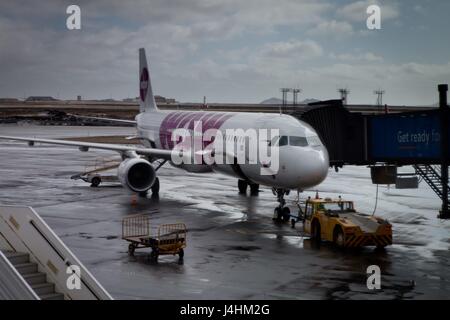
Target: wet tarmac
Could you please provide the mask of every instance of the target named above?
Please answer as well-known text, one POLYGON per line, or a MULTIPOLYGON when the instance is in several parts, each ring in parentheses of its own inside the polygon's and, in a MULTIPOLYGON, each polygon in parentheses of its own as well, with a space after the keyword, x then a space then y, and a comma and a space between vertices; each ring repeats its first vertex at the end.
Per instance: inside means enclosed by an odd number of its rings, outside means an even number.
MULTIPOLYGON (((56 146, 36 146, 32 148, 21 142, 0 141, 0 204, 33 206, 36 210, 115 298, 124 299, 427 299, 448 299, 450 295, 450 277, 447 273, 450 265, 450 221, 440 221, 436 217, 441 202, 423 181, 418 190, 401 190, 380 186, 376 214, 388 218, 393 225, 395 244, 380 252, 371 248, 343 252, 328 244, 314 245, 300 234, 301 224, 294 229, 288 224, 276 224, 271 219, 276 202, 269 188, 264 187, 257 197, 238 195, 236 179, 220 175, 194 175, 165 165, 159 172, 161 187, 159 199, 136 198, 117 185, 102 185, 98 188, 91 188, 86 182, 70 180, 70 176, 81 171, 100 157, 112 157, 114 153, 102 151, 79 152, 76 148, 56 146), (189 230, 184 262, 181 266, 175 256, 161 256, 158 265, 147 260, 148 250, 136 251, 135 258, 127 255, 127 243, 121 239, 121 222, 123 217, 137 213, 150 213, 153 226, 165 223, 184 222, 189 230), (368 290, 366 286, 368 265, 378 265, 381 269, 381 290, 368 290)), ((372 213, 375 203, 376 186, 371 184, 369 169, 362 167, 346 167, 337 173, 330 169, 329 178, 317 188, 323 197, 340 195, 354 202, 359 211, 372 213)), ((71 136, 118 135, 133 135, 133 128, 89 127, 48 127, 1 125, 0 134, 59 138, 71 136)), ((287 199, 294 213, 296 193, 292 192, 287 199)), ((314 189, 301 194, 303 198, 316 195, 314 189)), ((413 171, 406 167, 398 171, 413 171)))

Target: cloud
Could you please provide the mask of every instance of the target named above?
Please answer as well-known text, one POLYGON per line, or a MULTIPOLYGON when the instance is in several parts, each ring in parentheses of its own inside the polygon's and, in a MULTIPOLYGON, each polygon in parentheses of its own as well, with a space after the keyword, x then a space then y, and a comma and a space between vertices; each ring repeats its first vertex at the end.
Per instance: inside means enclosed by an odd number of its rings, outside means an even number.
POLYGON ((169 0, 135 0, 132 5, 128 5, 119 0, 104 0, 90 1, 84 0, 79 2, 83 11, 87 12, 87 18, 98 18, 119 17, 123 19, 131 20, 139 24, 159 25, 164 24, 181 25, 188 29, 191 37, 212 40, 219 38, 227 38, 248 32, 259 33, 269 33, 281 26, 301 26, 321 21, 323 14, 332 6, 322 1, 304 0, 280 0, 276 2, 272 0, 229 0, 225 1, 211 0, 169 0))
POLYGON ((399 15, 399 10, 395 3, 381 3, 381 1, 367 0, 360 0, 341 7, 337 11, 337 16, 350 21, 355 22, 359 22, 366 21, 368 16, 366 11, 369 6, 374 4, 380 6, 381 12, 381 16, 382 20, 387 20, 397 18, 399 15))
MULTIPOLYGON (((88 98, 95 98, 136 96, 138 90, 137 63, 137 48, 146 47, 155 92, 185 101, 199 100, 207 92, 209 101, 260 101, 279 92, 280 87, 301 85, 308 97, 324 98, 335 93, 337 86, 348 84, 352 91, 352 99, 364 101, 362 91, 371 98, 373 87, 385 87, 390 97, 394 97, 394 90, 404 93, 397 98, 406 102, 409 97, 406 87, 416 95, 410 100, 416 103, 431 98, 426 94, 418 95, 429 89, 433 98, 437 81, 448 83, 450 64, 433 62, 447 60, 439 42, 443 56, 416 57, 412 49, 398 57, 396 51, 378 45, 385 33, 375 33, 370 43, 363 37, 355 37, 363 33, 355 27, 367 18, 366 7, 374 1, 353 1, 339 7, 326 0, 245 0, 189 0, 136 0, 131 4, 116 0, 77 1, 82 11, 82 31, 69 31, 65 29, 66 7, 72 2, 68 0, 49 0, 41 3, 19 0, 0 2, 0 66, 0 96, 55 95, 59 92, 61 98, 73 98, 79 94, 88 98), (329 43, 328 36, 337 37, 340 41, 329 43), (381 57, 377 48, 383 48, 381 57)), ((399 15, 396 2, 382 2, 382 19, 392 19, 399 15)), ((419 43, 405 38, 405 47, 414 48, 419 43)))
POLYGON ((336 54, 332 53, 329 55, 331 59, 342 60, 340 61, 357 62, 363 61, 372 62, 382 62, 384 58, 371 52, 367 52, 365 53, 360 53, 356 54, 348 53, 336 54))
POLYGON ((301 41, 299 40, 292 40, 285 42, 277 42, 269 43, 264 45, 261 52, 263 57, 270 58, 281 58, 285 59, 294 58, 300 60, 308 59, 317 57, 322 55, 323 51, 320 45, 314 41, 310 40, 301 41))
POLYGON ((352 35, 354 32, 353 28, 351 24, 345 21, 340 21, 332 20, 330 21, 324 21, 318 24, 315 28, 311 29, 306 33, 309 35, 317 36, 324 35, 330 35, 345 36, 352 35))
POLYGON ((424 7, 422 5, 418 4, 414 6, 413 9, 416 13, 424 13, 425 11, 424 7))

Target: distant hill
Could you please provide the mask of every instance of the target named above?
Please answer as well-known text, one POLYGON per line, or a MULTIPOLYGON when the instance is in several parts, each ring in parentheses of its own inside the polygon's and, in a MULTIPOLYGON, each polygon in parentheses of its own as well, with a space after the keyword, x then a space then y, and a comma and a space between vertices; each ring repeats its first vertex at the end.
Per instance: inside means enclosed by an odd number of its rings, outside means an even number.
POLYGON ((306 104, 315 102, 319 102, 320 100, 312 98, 310 99, 306 99, 300 102, 300 104, 306 104))
MULTIPOLYGON (((259 103, 262 104, 280 104, 282 103, 282 99, 277 98, 274 97, 267 99, 259 103)), ((287 102, 290 103, 292 102, 287 102)))
MULTIPOLYGON (((282 104, 282 99, 281 99, 273 97, 260 102, 260 104, 282 104)), ((313 99, 306 99, 302 101, 297 102, 300 104, 306 104, 319 101, 321 100, 313 99)), ((291 104, 294 102, 290 101, 287 101, 287 104, 291 104)))

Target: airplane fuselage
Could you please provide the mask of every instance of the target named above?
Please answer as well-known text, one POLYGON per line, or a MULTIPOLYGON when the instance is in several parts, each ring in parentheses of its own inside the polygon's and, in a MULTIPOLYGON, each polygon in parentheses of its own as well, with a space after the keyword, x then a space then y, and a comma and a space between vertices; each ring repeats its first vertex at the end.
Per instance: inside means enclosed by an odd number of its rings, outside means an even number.
MULTIPOLYGON (((211 139, 210 145, 216 154, 224 153, 225 158, 229 157, 221 146, 228 140, 237 148, 245 146, 246 136, 226 137, 226 132, 238 130, 255 130, 259 132, 262 129, 269 130, 278 129, 280 138, 269 148, 277 148, 279 164, 276 171, 271 174, 260 174, 263 166, 267 168, 267 164, 260 161, 256 163, 237 163, 236 159, 228 159, 222 163, 207 164, 203 163, 192 164, 175 164, 171 161, 172 165, 188 171, 197 173, 218 172, 251 182, 277 188, 301 190, 315 186, 324 180, 327 174, 329 166, 328 154, 326 149, 320 141, 316 132, 307 124, 291 116, 274 114, 201 111, 171 111, 153 110, 140 113, 136 118, 138 136, 146 147, 171 150, 177 145, 172 136, 174 130, 183 128, 189 131, 194 131, 194 127, 201 123, 200 135, 204 136, 209 129, 216 129, 222 133, 224 141, 219 145, 219 139, 211 139)), ((247 141, 246 157, 248 161, 249 146, 247 141)))

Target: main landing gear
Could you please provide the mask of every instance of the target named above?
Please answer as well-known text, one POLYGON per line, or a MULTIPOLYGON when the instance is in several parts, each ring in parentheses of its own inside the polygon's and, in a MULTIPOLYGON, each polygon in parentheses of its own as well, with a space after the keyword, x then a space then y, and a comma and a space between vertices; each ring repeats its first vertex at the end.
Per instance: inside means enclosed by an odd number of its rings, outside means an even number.
POLYGON ((252 196, 257 195, 258 195, 259 191, 259 184, 251 183, 247 182, 249 181, 239 179, 238 181, 238 185, 239 193, 242 194, 246 194, 248 186, 250 186, 250 193, 252 196))
POLYGON ((150 189, 151 190, 152 196, 152 197, 156 197, 159 195, 160 185, 159 179, 157 176, 151 188, 148 190, 144 191, 139 193, 140 196, 145 198, 145 196, 146 198, 150 189))
POLYGON ((277 201, 279 202, 279 206, 274 209, 274 215, 273 220, 279 222, 288 222, 291 217, 290 211, 289 207, 285 206, 286 202, 284 198, 284 196, 289 194, 290 190, 285 189, 273 188, 272 190, 273 194, 277 196, 277 201))
MULTIPOLYGON (((157 176, 153 184, 150 189, 147 190, 139 193, 140 196, 146 198, 149 192, 149 190, 151 190, 152 196, 152 198, 158 198, 159 194, 160 186, 160 182, 158 177, 157 176)), ((155 173, 156 172, 168 161, 166 160, 164 160, 160 162, 159 162, 155 169, 155 173)))

